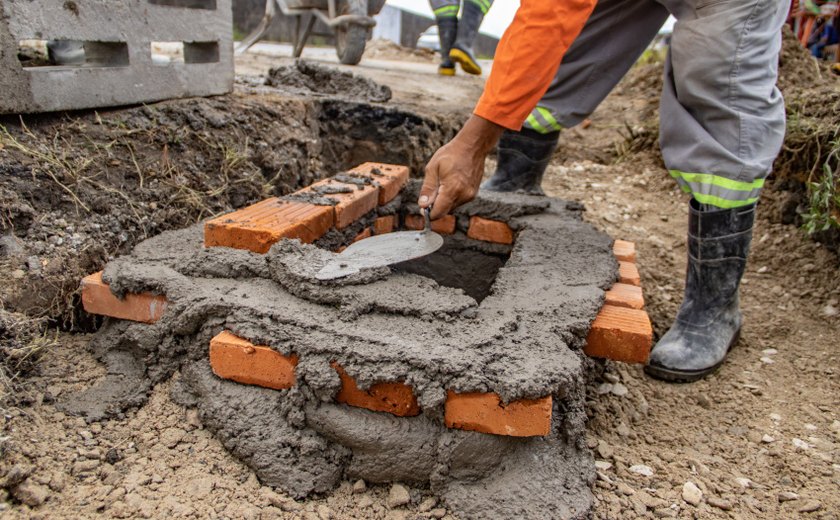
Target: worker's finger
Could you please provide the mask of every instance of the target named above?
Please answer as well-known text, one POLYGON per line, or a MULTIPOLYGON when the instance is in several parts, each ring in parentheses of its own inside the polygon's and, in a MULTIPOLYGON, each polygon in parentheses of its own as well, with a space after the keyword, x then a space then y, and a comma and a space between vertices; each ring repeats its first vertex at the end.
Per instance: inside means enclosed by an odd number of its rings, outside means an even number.
POLYGON ((438 162, 433 159, 425 168, 425 174, 418 201, 418 203, 421 208, 425 208, 435 203, 438 194, 439 186, 439 181, 438 162))
POLYGON ((436 199, 430 215, 430 219, 435 220, 443 217, 451 212, 457 205, 458 200, 455 192, 446 185, 442 185, 438 190, 436 199))

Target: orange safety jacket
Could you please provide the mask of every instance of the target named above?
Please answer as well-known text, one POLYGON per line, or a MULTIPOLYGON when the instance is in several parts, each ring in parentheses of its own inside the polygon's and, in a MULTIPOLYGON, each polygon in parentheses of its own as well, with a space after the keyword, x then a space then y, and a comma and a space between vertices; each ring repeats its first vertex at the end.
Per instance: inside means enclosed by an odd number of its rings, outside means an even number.
POLYGON ((504 34, 497 48, 491 73, 486 83, 484 91, 475 109, 474 114, 506 128, 518 131, 526 118, 550 86, 565 53, 581 31, 596 5, 596 0, 522 0, 513 21, 504 34))

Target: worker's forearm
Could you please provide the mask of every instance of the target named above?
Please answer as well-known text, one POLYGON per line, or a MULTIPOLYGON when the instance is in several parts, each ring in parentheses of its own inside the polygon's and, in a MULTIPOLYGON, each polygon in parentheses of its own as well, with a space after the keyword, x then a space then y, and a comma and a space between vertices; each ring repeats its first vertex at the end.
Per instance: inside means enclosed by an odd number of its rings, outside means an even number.
POLYGON ((474 157, 484 157, 491 152, 496 145, 505 128, 488 120, 476 115, 472 115, 455 137, 459 144, 459 149, 470 151, 474 157))
POLYGON ((497 48, 492 70, 483 94, 475 110, 475 114, 506 128, 517 130, 548 88, 566 51, 583 28, 596 4, 596 0, 522 0, 513 22, 505 32, 497 48))

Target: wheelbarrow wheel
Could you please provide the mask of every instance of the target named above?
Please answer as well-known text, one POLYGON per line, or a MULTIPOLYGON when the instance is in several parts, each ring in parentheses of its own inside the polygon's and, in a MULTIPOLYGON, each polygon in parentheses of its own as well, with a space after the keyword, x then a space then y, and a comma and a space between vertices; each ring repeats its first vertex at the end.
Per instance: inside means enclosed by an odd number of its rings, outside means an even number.
MULTIPOLYGON (((336 49, 339 60, 342 64, 355 65, 359 63, 364 52, 368 34, 368 27, 350 23, 336 28, 336 49)), ((349 14, 366 16, 368 11, 367 0, 345 0, 341 5, 342 14, 349 14)))

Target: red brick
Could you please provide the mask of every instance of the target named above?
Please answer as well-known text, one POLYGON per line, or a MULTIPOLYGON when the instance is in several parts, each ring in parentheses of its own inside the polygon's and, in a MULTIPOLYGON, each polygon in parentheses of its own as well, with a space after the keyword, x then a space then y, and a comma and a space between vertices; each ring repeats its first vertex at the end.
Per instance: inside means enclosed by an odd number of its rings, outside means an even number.
POLYGON ((334 214, 334 224, 336 228, 343 229, 353 224, 356 220, 377 207, 379 188, 373 185, 359 185, 342 183, 331 178, 317 182, 297 192, 298 194, 311 193, 317 193, 316 189, 320 186, 344 186, 349 187, 351 191, 344 193, 327 193, 320 196, 336 200, 339 203, 332 207, 334 214))
POLYGON ((366 238, 368 238, 372 236, 372 230, 369 226, 362 231, 353 239, 353 243, 357 242, 366 238))
POLYGON ((615 240, 613 247, 614 256, 619 260, 634 263, 636 260, 636 251, 635 244, 632 242, 621 240, 615 240))
POLYGON ((168 304, 167 297, 146 292, 137 294, 126 294, 124 298, 120 299, 111 292, 109 285, 102 280, 102 272, 100 271, 84 278, 81 282, 81 296, 83 307, 88 313, 121 319, 147 323, 153 323, 159 320, 165 312, 168 304))
MULTIPOLYGON (((455 232, 456 222, 456 218, 452 215, 445 215, 444 217, 431 221, 431 229, 437 233, 446 234, 452 234, 455 232)), ((425 220, 423 216, 419 215, 406 215, 405 220, 405 228, 412 230, 422 230, 425 226, 425 220)))
POLYGON ((390 215, 386 216, 378 217, 374 222, 373 226, 375 235, 385 234, 393 231, 396 226, 397 220, 395 215, 390 215))
POLYGON ((641 286, 640 274, 635 264, 630 262, 623 261, 619 261, 619 282, 621 283, 638 286, 641 286))
POLYGON ((494 393, 458 393, 449 390, 445 406, 445 423, 447 427, 493 434, 519 437, 544 436, 550 432, 552 408, 552 399, 550 395, 536 399, 524 399, 503 405, 498 395, 494 393))
POLYGON ((407 183, 409 179, 410 170, 407 166, 368 162, 360 165, 350 170, 350 173, 359 174, 363 174, 375 180, 379 185, 378 204, 383 205, 393 200, 407 183), (375 169, 378 173, 372 173, 375 169))
POLYGON ((283 201, 277 198, 272 198, 205 222, 205 247, 221 246, 248 250, 258 253, 266 253, 273 244, 284 238, 299 239, 303 242, 310 243, 321 237, 333 225, 334 211, 330 206, 318 206, 302 202, 283 201))
POLYGON ((641 287, 622 283, 616 283, 606 293, 605 304, 634 309, 641 309, 645 306, 641 287))
POLYGON ((341 381, 341 388, 336 397, 336 401, 353 406, 380 412, 387 412, 399 417, 415 416, 420 413, 419 405, 411 387, 403 383, 393 382, 384 382, 371 385, 367 391, 361 390, 354 379, 337 363, 332 363, 333 367, 339 374, 341 381))
POLYGON ((296 381, 295 371, 298 360, 298 355, 285 356, 267 346, 255 346, 249 341, 239 337, 227 331, 223 331, 210 340, 210 352, 209 357, 212 370, 219 377, 241 383, 276 389, 287 389, 295 385, 296 381))
POLYGON ((588 356, 606 358, 618 361, 641 363, 647 362, 652 343, 652 327, 647 313, 642 310, 619 307, 611 305, 604 305, 591 326, 584 351, 588 356))
POLYGON ((514 236, 513 232, 508 225, 504 222, 486 219, 474 215, 470 220, 467 236, 473 239, 503 244, 512 244, 514 240, 514 236))

